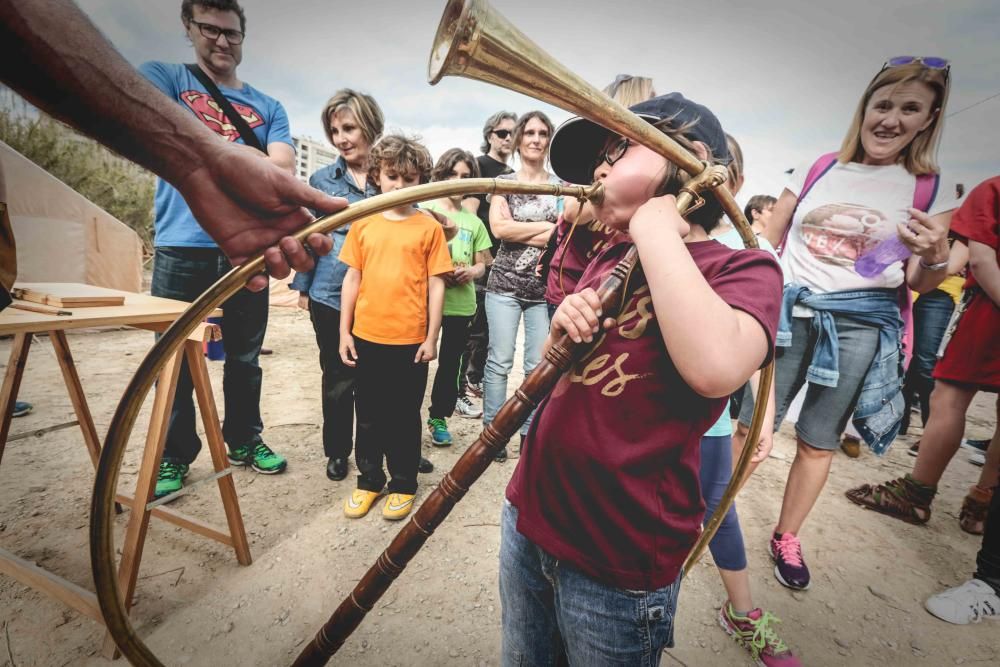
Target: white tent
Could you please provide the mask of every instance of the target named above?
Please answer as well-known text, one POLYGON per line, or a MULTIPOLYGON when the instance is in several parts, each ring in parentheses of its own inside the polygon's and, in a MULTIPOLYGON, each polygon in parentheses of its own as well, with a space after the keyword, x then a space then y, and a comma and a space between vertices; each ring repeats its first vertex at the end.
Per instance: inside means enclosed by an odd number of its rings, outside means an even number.
POLYGON ((0 160, 6 185, 9 211, 17 247, 18 282, 71 282, 136 292, 142 291, 142 243, 133 230, 20 154, 0 141, 0 160))

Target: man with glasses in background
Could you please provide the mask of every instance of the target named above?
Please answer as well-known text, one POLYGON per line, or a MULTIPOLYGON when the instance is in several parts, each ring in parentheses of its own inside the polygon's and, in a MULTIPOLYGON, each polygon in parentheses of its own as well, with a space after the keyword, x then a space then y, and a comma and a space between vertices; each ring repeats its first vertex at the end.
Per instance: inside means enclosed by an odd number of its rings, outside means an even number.
MULTIPOLYGON (((460 378, 461 384, 456 411, 461 417, 478 418, 482 416, 482 410, 474 406, 466 394, 470 393, 479 398, 483 397, 481 385, 488 348, 488 330, 485 309, 485 289, 489 274, 489 264, 485 274, 475 281, 477 311, 470 326, 469 337, 463 358, 460 378)), ((513 172, 507 163, 513 153, 513 132, 518 116, 511 111, 500 111, 487 118, 483 128, 483 141, 481 149, 485 153, 476 158, 482 178, 492 178, 513 172)), ((492 232, 489 220, 490 203, 485 194, 466 199, 462 204, 477 214, 487 229, 492 246, 491 251, 494 257, 500 244, 492 232)))
MULTIPOLYGON (((260 157, 292 172, 295 156, 287 114, 281 103, 244 83, 237 77, 246 30, 245 12, 236 0, 182 0, 180 18, 195 52, 195 65, 148 62, 139 71, 160 90, 193 114, 224 141, 247 144, 246 151, 257 151, 260 157)), ((223 304, 222 334, 225 353, 223 389, 225 413, 223 431, 232 465, 249 466, 263 474, 283 473, 287 461, 263 443, 260 401, 263 373, 258 361, 268 319, 268 292, 242 289, 223 304)), ((167 182, 158 180, 155 198, 155 250, 151 294, 191 302, 232 267, 211 237, 199 225, 181 194, 167 182)), ((189 467, 202 446, 196 431, 191 377, 185 361, 179 377, 155 494, 161 497, 180 490, 189 467)))

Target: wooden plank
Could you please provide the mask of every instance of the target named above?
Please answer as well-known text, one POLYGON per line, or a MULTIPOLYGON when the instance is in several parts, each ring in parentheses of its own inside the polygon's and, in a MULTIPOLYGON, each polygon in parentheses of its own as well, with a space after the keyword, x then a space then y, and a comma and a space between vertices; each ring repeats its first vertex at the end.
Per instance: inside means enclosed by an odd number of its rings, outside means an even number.
MULTIPOLYGON (((187 360, 204 426, 209 449, 215 471, 220 472, 229 468, 226 448, 212 391, 210 378, 201 346, 198 342, 189 340, 184 344, 187 360)), ((218 485, 232 541, 238 562, 247 567, 253 562, 233 478, 228 475, 218 479, 218 485)))
POLYGON ((86 447, 96 471, 99 461, 101 444, 73 359, 65 332, 61 331, 51 331, 50 336, 71 402, 82 432, 86 447))
POLYGON ((20 299, 46 305, 60 307, 86 307, 123 305, 125 299, 124 295, 98 287, 84 284, 72 283, 50 283, 48 288, 29 287, 25 284, 19 283, 15 286, 13 293, 20 299))
POLYGON ((18 392, 23 376, 25 366, 33 334, 27 333, 21 333, 15 335, 2 385, 0 385, 0 462, 2 462, 3 453, 5 448, 18 392))
MULTIPOLYGON (((149 522, 150 514, 144 507, 153 496, 159 464, 162 455, 183 352, 181 351, 167 359, 158 379, 147 438, 139 470, 135 493, 130 506, 131 511, 126 529, 118 575, 121 594, 126 610, 131 608, 149 522)), ((105 656, 112 659, 118 655, 113 639, 107 634, 102 651, 105 656)))
POLYGON ((0 548, 0 572, 34 589, 49 595, 77 611, 104 625, 103 617, 95 594, 73 583, 45 570, 33 563, 22 559, 10 552, 0 548))
POLYGON ((30 303, 25 301, 15 300, 9 306, 13 308, 33 312, 59 316, 71 316, 72 312, 55 307, 36 303, 30 303))
MULTIPOLYGON (((160 506, 151 509, 152 516, 195 533, 229 546, 233 546, 233 541, 230 535, 224 531, 210 524, 171 508, 160 506)), ((134 496, 122 493, 117 493, 116 501, 130 508, 134 506, 134 496)))

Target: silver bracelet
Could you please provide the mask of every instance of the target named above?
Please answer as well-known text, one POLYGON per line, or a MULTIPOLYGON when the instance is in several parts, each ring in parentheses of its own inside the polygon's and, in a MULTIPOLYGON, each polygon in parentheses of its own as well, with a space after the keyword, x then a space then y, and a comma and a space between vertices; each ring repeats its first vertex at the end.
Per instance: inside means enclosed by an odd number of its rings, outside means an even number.
POLYGON ((938 263, 931 264, 927 264, 921 256, 919 263, 920 267, 925 270, 932 271, 937 271, 946 269, 948 265, 948 260, 943 261, 938 263))

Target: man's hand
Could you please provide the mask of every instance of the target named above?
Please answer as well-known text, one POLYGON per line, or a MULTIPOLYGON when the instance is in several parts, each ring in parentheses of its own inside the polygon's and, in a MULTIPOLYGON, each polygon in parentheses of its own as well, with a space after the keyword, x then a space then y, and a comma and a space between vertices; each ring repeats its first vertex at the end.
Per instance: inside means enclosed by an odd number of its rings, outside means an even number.
POLYGON ((297 308, 307 311, 309 310, 309 298, 308 293, 304 292, 300 292, 297 301, 297 308))
POLYGON ((476 273, 472 267, 464 266, 456 267, 451 275, 455 286, 463 285, 473 281, 476 276, 476 273))
POLYGON ((765 422, 765 426, 761 431, 761 433, 753 455, 751 459, 751 464, 758 464, 766 459, 769 455, 773 446, 773 432, 768 428, 765 422))
MULTIPOLYGON (((313 220, 307 208, 327 213, 338 211, 347 205, 346 199, 332 197, 308 186, 269 161, 260 159, 259 151, 241 144, 217 142, 205 164, 188 174, 177 186, 201 226, 211 236, 234 265, 240 265, 263 250, 267 271, 276 278, 288 277, 290 270, 307 271, 314 267, 313 258, 301 243, 289 236, 313 220)), ((314 254, 322 256, 332 250, 332 240, 327 234, 311 234, 306 241, 314 254)), ((248 281, 247 287, 253 291, 264 289, 268 283, 267 275, 256 275, 248 281)))

